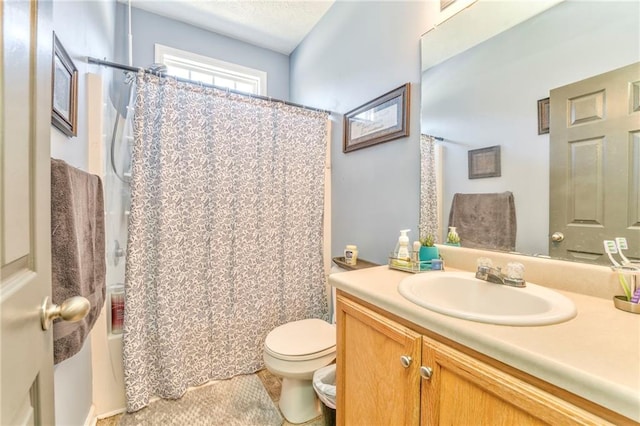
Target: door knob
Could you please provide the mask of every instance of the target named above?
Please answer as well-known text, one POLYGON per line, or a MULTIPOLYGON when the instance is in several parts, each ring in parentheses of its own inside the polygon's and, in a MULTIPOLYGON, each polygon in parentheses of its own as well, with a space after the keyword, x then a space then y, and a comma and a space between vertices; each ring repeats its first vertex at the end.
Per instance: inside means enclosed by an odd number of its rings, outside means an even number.
POLYGON ((80 296, 77 296, 66 299, 61 305, 49 304, 49 297, 45 297, 41 309, 41 324, 43 330, 48 330, 53 320, 61 318, 65 321, 75 322, 84 318, 90 310, 90 302, 85 298, 80 296))
POLYGON ((404 368, 408 368, 410 365, 412 361, 412 358, 409 356, 404 355, 400 357, 400 361, 402 365, 404 368))
POLYGON ((421 366, 420 369, 420 373, 421 377, 429 381, 432 375, 433 371, 430 367, 421 366))
POLYGON ((559 232, 554 232, 551 237, 551 240, 554 242, 560 242, 564 240, 564 236, 563 233, 559 232))

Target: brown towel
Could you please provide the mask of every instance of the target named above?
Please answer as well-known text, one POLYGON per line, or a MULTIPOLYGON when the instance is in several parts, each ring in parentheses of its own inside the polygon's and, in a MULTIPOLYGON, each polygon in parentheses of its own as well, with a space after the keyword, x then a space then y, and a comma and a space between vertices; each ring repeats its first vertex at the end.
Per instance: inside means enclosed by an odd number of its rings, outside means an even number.
POLYGON ((510 191, 501 193, 471 194, 456 193, 453 199, 449 217, 449 226, 455 226, 463 247, 476 248, 485 248, 511 251, 515 251, 516 233, 516 217, 514 197, 510 191))
POLYGON ((88 299, 91 304, 90 311, 84 319, 74 323, 56 320, 53 327, 54 343, 54 363, 58 363, 76 354, 81 349, 85 339, 99 315, 105 300, 105 274, 106 270, 105 249, 104 208, 102 184, 100 178, 70 166, 62 160, 51 159, 51 206, 52 266, 52 303, 60 304, 67 298, 80 295, 88 299))

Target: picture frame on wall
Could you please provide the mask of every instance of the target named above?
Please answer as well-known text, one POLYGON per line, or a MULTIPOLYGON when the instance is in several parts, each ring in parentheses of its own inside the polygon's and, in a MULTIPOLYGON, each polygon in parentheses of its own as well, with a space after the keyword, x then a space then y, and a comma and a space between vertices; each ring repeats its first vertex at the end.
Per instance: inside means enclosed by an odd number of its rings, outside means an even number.
POLYGON ((538 109, 538 135, 545 134, 549 134, 549 121, 550 111, 549 107, 550 103, 550 98, 546 97, 548 98, 541 99, 537 101, 538 109))
POLYGON ((409 112, 410 82, 374 99, 355 109, 346 113, 344 117, 344 127, 343 152, 345 153, 404 137, 409 136, 409 112))
POLYGON ((58 38, 54 32, 52 71, 52 124, 67 136, 74 137, 77 135, 77 100, 78 72, 76 67, 58 38))
POLYGON ((468 151, 468 178, 471 179, 487 178, 492 177, 501 177, 501 160, 500 145, 494 146, 478 149, 468 151))

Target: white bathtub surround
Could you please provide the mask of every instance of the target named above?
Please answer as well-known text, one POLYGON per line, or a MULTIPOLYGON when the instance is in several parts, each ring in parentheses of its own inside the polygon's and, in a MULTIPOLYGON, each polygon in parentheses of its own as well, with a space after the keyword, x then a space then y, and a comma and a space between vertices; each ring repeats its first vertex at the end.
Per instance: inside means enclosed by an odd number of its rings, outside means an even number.
POLYGON ((189 386, 259 370, 263 366, 262 346, 267 333, 280 324, 304 318, 328 318, 323 263, 323 215, 327 114, 139 73, 135 117, 127 271, 123 356, 128 411, 143 408, 154 394, 167 398, 179 398, 189 386))

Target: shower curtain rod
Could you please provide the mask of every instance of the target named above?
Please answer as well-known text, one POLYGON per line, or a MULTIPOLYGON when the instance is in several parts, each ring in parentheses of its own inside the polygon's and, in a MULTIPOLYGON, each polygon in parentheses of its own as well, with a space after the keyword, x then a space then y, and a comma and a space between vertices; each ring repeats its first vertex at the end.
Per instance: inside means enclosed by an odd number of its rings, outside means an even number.
POLYGON ((438 141, 444 141, 446 140, 442 137, 433 135, 425 134, 421 134, 428 137, 432 137, 434 139, 438 141))
MULTIPOLYGON (((265 96, 252 94, 210 84, 198 82, 174 76, 169 77, 181 82, 230 92, 238 95, 265 100, 272 102, 277 102, 292 106, 314 111, 332 114, 332 111, 311 107, 287 101, 265 96)), ((95 64, 132 72, 136 72, 143 71, 148 74, 159 75, 157 72, 147 69, 117 63, 92 57, 87 57, 87 62, 91 64, 95 64)))

